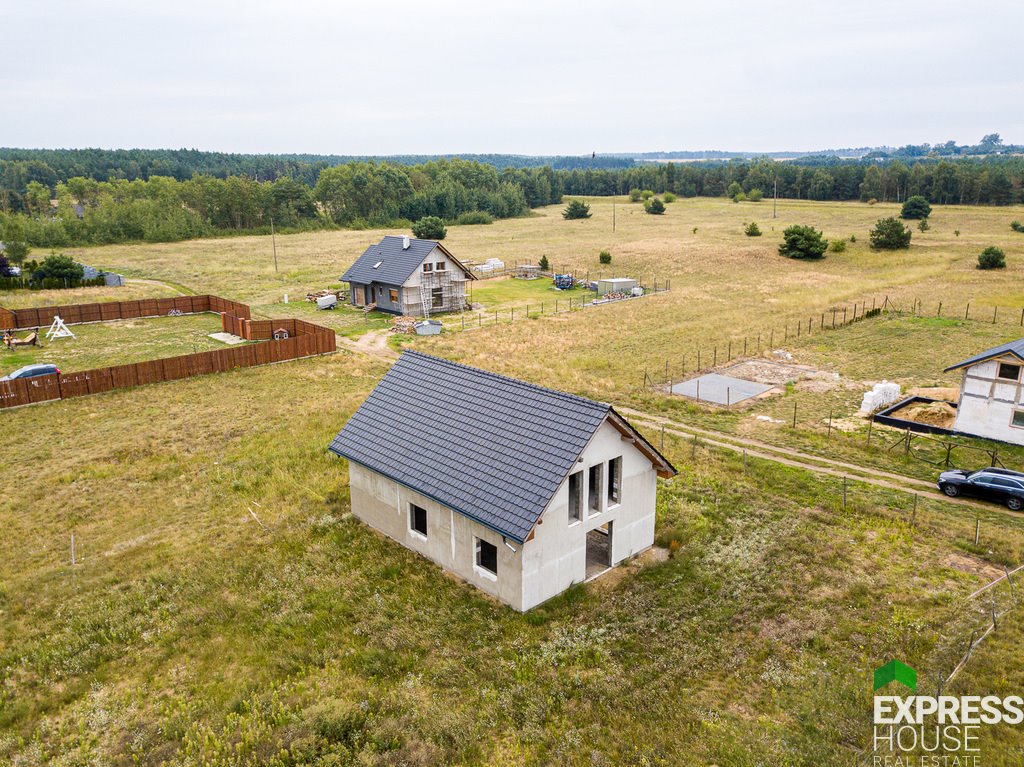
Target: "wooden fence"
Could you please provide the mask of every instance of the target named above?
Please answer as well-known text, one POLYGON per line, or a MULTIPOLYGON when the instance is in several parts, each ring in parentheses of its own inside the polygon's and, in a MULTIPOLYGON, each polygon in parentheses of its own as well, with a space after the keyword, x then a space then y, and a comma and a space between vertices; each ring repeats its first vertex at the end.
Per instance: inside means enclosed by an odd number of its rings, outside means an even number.
POLYGON ((0 329, 16 330, 43 327, 51 324, 55 316, 60 316, 66 324, 78 324, 116 320, 155 317, 173 314, 190 314, 207 312, 226 313, 247 319, 251 316, 248 305, 211 295, 196 295, 167 298, 54 306, 11 310, 0 308, 0 329))
MULTIPOLYGON (((57 374, 0 382, 0 409, 109 391, 115 389, 173 380, 290 360, 336 351, 336 335, 332 329, 295 319, 252 321, 249 317, 249 306, 214 296, 185 297, 199 300, 191 306, 209 306, 198 311, 221 311, 223 330, 250 340, 263 342, 154 360, 94 369, 66 374, 57 374), (230 311, 237 311, 245 316, 234 315, 230 311)), ((69 307, 53 307, 54 310, 65 310, 69 307)), ((141 301, 120 304, 145 304, 141 301)), ((176 302, 181 299, 159 299, 176 302)))

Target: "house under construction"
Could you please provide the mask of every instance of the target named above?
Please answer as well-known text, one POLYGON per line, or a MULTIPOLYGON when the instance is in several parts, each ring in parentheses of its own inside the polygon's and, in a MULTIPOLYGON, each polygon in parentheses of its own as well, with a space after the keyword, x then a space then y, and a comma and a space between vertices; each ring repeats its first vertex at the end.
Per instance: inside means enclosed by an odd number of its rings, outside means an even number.
POLYGON ((367 307, 401 315, 429 317, 433 314, 460 311, 466 308, 466 282, 477 278, 439 242, 402 236, 386 236, 378 243, 370 246, 345 273, 340 279, 350 284, 351 300, 354 306, 367 307))

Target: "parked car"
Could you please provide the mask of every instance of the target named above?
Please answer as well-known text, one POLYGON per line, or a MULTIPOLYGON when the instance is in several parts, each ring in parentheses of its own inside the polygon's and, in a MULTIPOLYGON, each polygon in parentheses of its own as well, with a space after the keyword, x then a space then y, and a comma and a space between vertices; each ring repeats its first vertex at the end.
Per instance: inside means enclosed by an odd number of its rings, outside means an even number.
POLYGON ((998 468, 986 468, 976 471, 953 470, 940 473, 937 484, 938 489, 949 497, 966 496, 1003 503, 1012 510, 1017 511, 1024 508, 1024 473, 998 468))
POLYGON ((61 373, 56 364, 40 363, 25 366, 14 371, 6 376, 0 377, 0 381, 9 381, 61 373))

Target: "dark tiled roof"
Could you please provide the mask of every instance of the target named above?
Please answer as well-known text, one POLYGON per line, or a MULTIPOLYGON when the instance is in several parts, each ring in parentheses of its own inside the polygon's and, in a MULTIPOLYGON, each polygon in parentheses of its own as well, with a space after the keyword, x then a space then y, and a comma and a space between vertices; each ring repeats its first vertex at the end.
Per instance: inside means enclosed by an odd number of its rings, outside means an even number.
POLYGON ((972 365, 989 359, 1007 354, 1011 354, 1024 362, 1024 339, 1019 339, 992 348, 972 357, 962 361, 945 369, 945 372, 972 365))
POLYGON ((402 285, 417 269, 430 252, 436 247, 440 247, 449 256, 448 252, 436 241, 409 237, 409 247, 403 250, 403 236, 384 236, 380 242, 367 248, 355 263, 342 275, 341 280, 346 282, 367 283, 375 282, 387 285, 402 285))
POLYGON ((523 542, 590 439, 612 408, 608 405, 408 350, 385 376, 333 441, 328 449, 431 498, 517 541, 523 542))

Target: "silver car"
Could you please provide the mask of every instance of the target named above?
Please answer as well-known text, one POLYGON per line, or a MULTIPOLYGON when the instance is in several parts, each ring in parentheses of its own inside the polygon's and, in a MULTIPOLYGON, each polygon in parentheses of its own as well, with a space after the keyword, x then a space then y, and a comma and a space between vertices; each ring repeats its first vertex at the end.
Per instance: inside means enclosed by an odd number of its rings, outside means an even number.
POLYGON ((25 366, 14 371, 6 376, 0 377, 0 381, 10 381, 60 373, 59 369, 56 365, 47 363, 40 363, 25 366))

